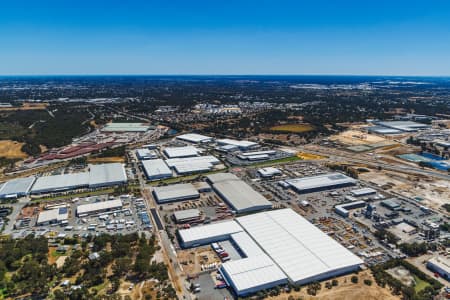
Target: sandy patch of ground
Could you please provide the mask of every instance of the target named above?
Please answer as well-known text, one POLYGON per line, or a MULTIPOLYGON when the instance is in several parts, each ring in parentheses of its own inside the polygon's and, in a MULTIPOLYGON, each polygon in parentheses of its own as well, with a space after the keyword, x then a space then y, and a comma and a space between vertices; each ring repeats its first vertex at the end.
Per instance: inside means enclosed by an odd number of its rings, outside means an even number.
POLYGON ((270 297, 267 299, 288 300, 289 296, 293 296, 295 300, 300 297, 304 300, 363 300, 400 300, 400 297, 392 295, 389 289, 380 287, 376 284, 370 271, 365 271, 358 274, 359 280, 357 284, 352 283, 350 279, 354 274, 349 275, 337 278, 339 285, 328 290, 325 286, 324 282, 321 283, 322 287, 315 297, 308 295, 306 287, 303 287, 300 292, 284 293, 276 297, 270 297), (372 284, 370 287, 362 282, 366 279, 372 280, 372 284))
POLYGON ((56 267, 59 268, 63 267, 64 264, 66 259, 67 259, 67 256, 61 256, 57 258, 55 264, 56 262, 56 267))
POLYGON ((12 158, 26 158, 27 154, 21 151, 21 146, 22 148, 23 144, 15 141, 7 140, 1 140, 0 143, 0 155, 1 157, 12 158))
POLYGON ((179 260, 186 275, 193 275, 198 273, 202 271, 200 266, 215 263, 221 263, 214 251, 209 247, 203 247, 195 249, 183 250, 178 251, 177 254, 179 260))
POLYGON ((335 135, 330 137, 330 140, 335 141, 337 141, 343 144, 352 145, 374 144, 377 143, 385 142, 386 140, 385 138, 375 135, 369 134, 356 130, 348 130, 335 135))
POLYGON ((298 152, 296 156, 304 160, 317 160, 327 158, 324 156, 319 155, 303 152, 298 152))
POLYGON ((406 268, 402 266, 397 266, 399 267, 392 268, 385 271, 403 284, 407 286, 414 286, 415 282, 414 278, 411 274, 406 268))
POLYGON ((383 170, 384 171, 373 171, 359 174, 360 179, 382 186, 388 184, 392 185, 391 191, 413 199, 419 197, 422 199, 420 203, 435 209, 439 209, 443 204, 448 203, 448 199, 450 199, 450 181, 442 180, 432 180, 400 173, 396 173, 383 170))

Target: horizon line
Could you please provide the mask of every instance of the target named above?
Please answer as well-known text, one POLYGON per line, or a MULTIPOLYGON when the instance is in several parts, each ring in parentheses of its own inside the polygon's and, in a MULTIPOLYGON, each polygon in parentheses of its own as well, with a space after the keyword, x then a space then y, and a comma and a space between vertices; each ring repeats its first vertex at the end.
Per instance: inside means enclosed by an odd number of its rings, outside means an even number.
POLYGON ((76 76, 74 77, 83 76, 131 76, 167 76, 171 77, 178 76, 207 77, 205 76, 215 77, 248 76, 273 76, 277 77, 288 76, 331 76, 354 77, 420 77, 443 78, 450 78, 450 74, 448 75, 415 75, 393 74, 346 74, 332 73, 316 74, 312 73, 287 74, 276 73, 258 74, 209 74, 205 73, 197 74, 182 73, 178 74, 170 73, 165 74, 163 73, 153 73, 155 74, 147 73, 96 73, 88 74, 76 73, 55 73, 51 74, 0 74, 0 77, 36 77, 57 76, 55 77, 64 76, 76 76))

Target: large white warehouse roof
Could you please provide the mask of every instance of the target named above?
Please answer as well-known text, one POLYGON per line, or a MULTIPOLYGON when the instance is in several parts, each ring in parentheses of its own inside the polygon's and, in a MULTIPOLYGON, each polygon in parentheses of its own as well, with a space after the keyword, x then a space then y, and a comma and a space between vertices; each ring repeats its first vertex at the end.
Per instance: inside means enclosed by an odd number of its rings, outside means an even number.
POLYGON ((198 156, 199 151, 200 150, 193 146, 185 146, 183 147, 168 147, 164 149, 164 153, 168 156, 166 157, 170 158, 189 157, 198 156))
POLYGON ((230 221, 226 221, 212 224, 208 225, 200 226, 193 227, 189 229, 179 230, 179 235, 185 247, 189 247, 195 244, 200 243, 208 243, 208 239, 209 240, 217 241, 217 239, 225 239, 229 238, 231 234, 243 231, 242 227, 237 223, 234 220, 230 221))
POLYGON ((331 188, 349 185, 356 184, 357 180, 343 174, 339 173, 331 173, 315 176, 298 178, 294 179, 286 180, 286 182, 299 192, 303 192, 322 189, 331 188))
POLYGON ((219 143, 217 144, 226 145, 230 145, 238 147, 242 149, 245 149, 257 146, 258 144, 254 142, 244 140, 238 141, 240 140, 228 139, 220 139, 216 141, 219 143))
POLYGON ((148 179, 155 179, 171 177, 172 176, 172 172, 165 162, 161 159, 153 159, 151 160, 146 160, 142 161, 142 165, 148 179))
POLYGON ((158 203, 170 202, 174 201, 178 201, 197 198, 199 197, 199 193, 195 187, 189 183, 184 184, 175 184, 167 186, 157 187, 153 188, 153 193, 158 203))
POLYGON ((123 165, 119 163, 110 163, 106 164, 89 164, 89 187, 97 187, 110 185, 115 184, 123 183, 127 182, 127 177, 125 169, 123 165))
MULTIPOLYGON (((218 194, 235 210, 239 213, 244 212, 260 210, 270 208, 273 206, 267 199, 257 192, 246 183, 236 177, 237 179, 233 178, 233 176, 229 176, 229 180, 220 180, 214 184, 213 182, 213 187, 218 194)), ((213 181, 214 180, 217 176, 213 177, 213 181)), ((211 180, 210 177, 207 178, 211 180)))
POLYGON ((193 133, 187 133, 189 134, 184 134, 177 136, 177 139, 188 141, 194 143, 201 143, 208 142, 212 140, 212 138, 207 136, 202 135, 193 133))
POLYGON ((61 191, 71 189, 86 187, 89 185, 89 172, 79 172, 81 173, 76 173, 57 175, 39 177, 36 181, 31 190, 32 193, 40 193, 61 191))
POLYGON ((89 165, 89 172, 84 172, 47 176, 39 177, 36 181, 31 190, 31 193, 40 193, 62 191, 72 189, 89 187, 93 188, 118 184, 125 183, 127 182, 127 176, 123 165, 119 163, 109 163, 107 164, 89 165))
POLYGON ((0 198, 13 197, 23 196, 28 194, 31 188, 31 187, 35 180, 35 177, 30 177, 13 179, 4 183, 3 185, 0 185, 0 198))
POLYGON ((207 171, 211 170, 215 166, 213 165, 217 164, 221 162, 214 156, 209 155, 207 156, 203 156, 184 158, 177 158, 167 159, 166 162, 168 166, 174 168, 178 174, 182 174, 198 172, 207 171))
POLYGON ((237 218, 236 220, 264 251, 282 270, 292 282, 299 284, 327 278, 355 270, 363 263, 363 261, 302 217, 290 209, 282 209, 278 210, 259 213, 237 218))
POLYGON ((287 282, 287 277, 275 263, 265 254, 254 256, 238 260, 226 262, 222 265, 221 272, 236 292, 239 295, 243 295, 263 289, 267 289, 287 282))

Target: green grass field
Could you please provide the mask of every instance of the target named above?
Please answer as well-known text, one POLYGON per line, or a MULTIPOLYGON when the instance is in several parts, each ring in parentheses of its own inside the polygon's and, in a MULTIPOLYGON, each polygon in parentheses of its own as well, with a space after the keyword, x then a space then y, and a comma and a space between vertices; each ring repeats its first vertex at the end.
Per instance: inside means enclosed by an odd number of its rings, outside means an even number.
POLYGON ((430 286, 431 285, 427 282, 421 279, 414 275, 413 275, 416 283, 414 287, 414 288, 416 292, 417 293, 424 289, 428 286, 430 286))
POLYGON ((268 166, 293 162, 294 162, 302 159, 297 156, 290 156, 292 157, 288 157, 274 160, 266 161, 258 163, 252 164, 251 166, 263 167, 268 166))

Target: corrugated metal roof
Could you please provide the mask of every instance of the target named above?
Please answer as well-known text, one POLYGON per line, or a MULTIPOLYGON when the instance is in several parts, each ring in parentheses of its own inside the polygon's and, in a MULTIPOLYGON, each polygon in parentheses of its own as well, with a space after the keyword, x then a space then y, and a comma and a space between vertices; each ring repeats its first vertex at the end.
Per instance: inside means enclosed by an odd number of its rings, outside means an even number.
POLYGON ((221 270, 227 274, 238 294, 245 293, 245 291, 254 291, 252 290, 259 287, 263 288, 267 285, 278 285, 282 283, 287 283, 287 277, 281 270, 267 255, 261 254, 261 255, 224 263, 221 270))
POLYGON ((197 209, 187 209, 185 210, 175 211, 174 214, 175 219, 179 221, 182 220, 187 219, 198 218, 200 215, 200 211, 197 209))
POLYGON ((37 179, 31 190, 32 193, 37 193, 42 192, 64 190, 82 187, 87 187, 89 184, 89 172, 81 172, 79 173, 65 174, 59 175, 45 176, 37 178, 37 179))
POLYGON ((211 238, 227 235, 231 235, 231 234, 243 231, 242 227, 238 223, 233 220, 229 221, 225 221, 208 225, 194 227, 187 229, 179 230, 179 234, 181 238, 184 243, 194 243, 201 240, 208 239, 213 239, 211 238))
POLYGON ((31 176, 32 177, 20 178, 14 179, 6 182, 2 185, 0 187, 0 197, 5 197, 9 195, 13 195, 28 194, 35 180, 35 177, 31 176))
POLYGON ((115 183, 126 182, 127 178, 123 165, 119 163, 108 163, 110 164, 89 165, 89 172, 83 172, 67 174, 48 176, 39 177, 36 181, 31 190, 32 193, 40 193, 44 192, 65 190, 86 187, 96 187, 108 185, 115 183))
POLYGON ((154 187, 153 192, 156 197, 158 202, 167 202, 181 199, 186 198, 195 198, 200 196, 196 188, 190 183, 184 184, 175 184, 167 186, 158 187, 154 187))
POLYGON ((38 217, 37 224, 39 224, 49 222, 58 222, 69 219, 68 218, 68 213, 67 209, 63 210, 59 209, 61 208, 57 208, 55 209, 47 210, 40 212, 38 217))
POLYGON ((125 131, 134 132, 144 132, 150 129, 150 126, 142 123, 108 123, 103 129, 102 127, 102 131, 109 132, 120 132, 122 131, 127 132, 125 131))
POLYGON ((164 151, 169 158, 185 157, 196 156, 198 155, 199 151, 200 150, 193 146, 186 146, 184 147, 168 147, 164 149, 164 151))
POLYGON ((281 209, 268 212, 259 213, 237 218, 236 220, 255 241, 274 261, 293 282, 305 280, 320 275, 322 275, 348 267, 359 266, 363 261, 302 217, 290 209, 281 209))
POLYGON ((356 189, 351 191, 350 193, 355 196, 362 196, 376 193, 377 191, 375 189, 371 188, 363 188, 359 189, 356 189))
POLYGON ((215 166, 213 165, 221 162, 215 157, 210 155, 208 156, 204 156, 184 158, 179 158, 167 159, 166 162, 169 167, 173 167, 179 175, 180 174, 191 173, 211 170, 215 166))
POLYGON ((250 257, 259 255, 264 253, 262 250, 255 242, 246 232, 242 231, 243 232, 236 233, 231 235, 231 239, 237 244, 241 251, 246 257, 250 257))
POLYGON ((212 140, 212 138, 207 136, 193 133, 189 133, 187 134, 183 134, 179 136, 177 136, 177 139, 179 139, 187 141, 196 143, 205 142, 212 140))
POLYGON ((149 178, 154 177, 158 177, 165 176, 169 177, 172 176, 172 172, 165 162, 161 159, 154 159, 150 160, 146 160, 142 162, 142 164, 146 174, 149 178))
POLYGON ((212 184, 224 181, 235 180, 240 180, 237 176, 231 173, 214 173, 216 174, 211 174, 206 176, 206 177, 212 184))
POLYGON ((238 141, 240 140, 228 139, 220 139, 216 141, 220 144, 236 146, 242 148, 247 148, 252 147, 258 145, 257 143, 249 141, 244 140, 238 141))
POLYGON ((122 206, 122 202, 119 198, 114 200, 106 201, 80 205, 77 208, 77 213, 78 215, 104 210, 117 208, 121 208, 122 206))
POLYGON ((267 199, 257 192, 246 183, 240 179, 238 180, 233 179, 229 180, 223 180, 213 184, 214 188, 219 195, 233 207, 233 209, 239 212, 249 211, 255 209, 261 209, 270 208, 273 206, 267 199))
POLYGON ((127 177, 124 166, 119 163, 109 163, 107 164, 100 164, 92 165, 94 164, 89 165, 89 186, 99 186, 106 185, 119 182, 127 182, 127 177))
POLYGON ((357 182, 357 180, 343 174, 339 173, 331 173, 315 176, 299 178, 286 180, 286 182, 292 186, 299 191, 325 187, 346 184, 353 184, 357 182))

